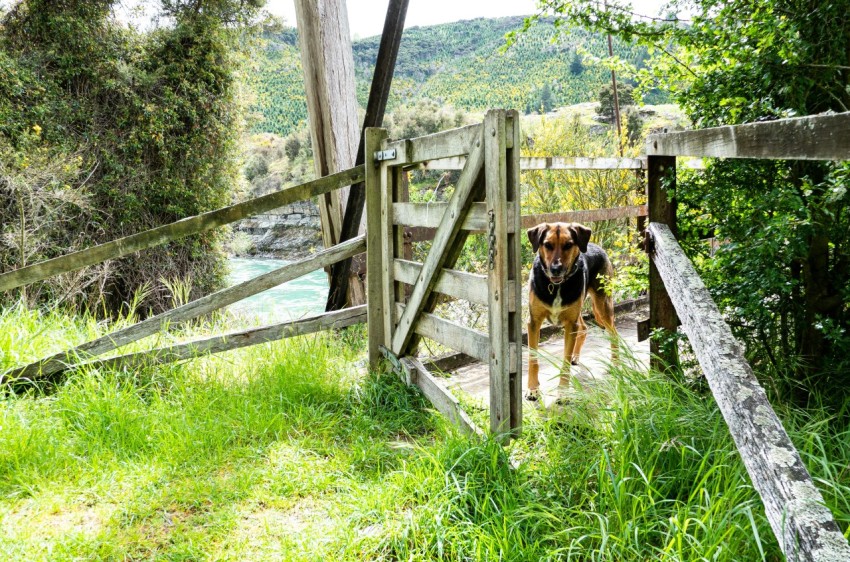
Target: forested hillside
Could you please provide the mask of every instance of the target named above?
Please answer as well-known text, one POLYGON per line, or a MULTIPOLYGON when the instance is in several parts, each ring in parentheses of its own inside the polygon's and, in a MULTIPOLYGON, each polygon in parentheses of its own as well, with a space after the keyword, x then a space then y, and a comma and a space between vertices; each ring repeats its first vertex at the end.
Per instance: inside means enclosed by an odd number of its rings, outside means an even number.
MULTIPOLYGON (((415 27, 405 30, 399 53, 389 108, 393 108, 398 102, 425 98, 447 103, 466 110, 481 110, 492 107, 516 108, 527 112, 594 100, 609 77, 608 71, 600 65, 589 64, 576 52, 583 50, 593 56, 607 56, 607 46, 604 36, 579 30, 564 31, 557 39, 554 24, 545 21, 521 35, 517 44, 503 52, 505 34, 522 26, 523 17, 479 19, 426 27, 415 27)), ((285 135, 307 118, 296 34, 292 28, 282 32, 267 35, 268 42, 263 59, 259 61, 258 98, 255 108, 255 130, 285 135)), ((381 37, 377 36, 353 42, 358 100, 364 107, 381 37)), ((646 49, 615 41, 615 55, 640 66, 646 57, 646 49)))

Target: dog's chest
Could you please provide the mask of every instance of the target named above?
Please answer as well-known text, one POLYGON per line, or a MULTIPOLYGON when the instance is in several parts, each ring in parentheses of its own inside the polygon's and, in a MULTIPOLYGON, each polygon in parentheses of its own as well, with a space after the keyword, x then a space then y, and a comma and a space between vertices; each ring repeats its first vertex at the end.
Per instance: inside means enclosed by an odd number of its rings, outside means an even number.
POLYGON ((553 303, 548 307, 549 317, 549 321, 553 324, 559 324, 559 318, 561 313, 564 308, 562 305, 563 303, 560 293, 560 291, 557 291, 553 303))

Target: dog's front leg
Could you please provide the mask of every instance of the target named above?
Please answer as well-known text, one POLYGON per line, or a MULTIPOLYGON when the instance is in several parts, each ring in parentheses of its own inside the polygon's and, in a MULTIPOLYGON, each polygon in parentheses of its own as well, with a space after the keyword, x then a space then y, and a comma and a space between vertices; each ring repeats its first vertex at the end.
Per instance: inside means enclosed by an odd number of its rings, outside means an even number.
POLYGON ((527 325, 528 333, 529 359, 528 374, 528 385, 526 398, 530 400, 536 400, 539 396, 539 368, 537 351, 539 342, 539 336, 542 323, 532 318, 527 325))
POLYGON ((564 331, 563 365, 561 371, 559 386, 564 387, 569 386, 570 382, 570 369, 573 357, 576 350, 576 343, 580 328, 578 321, 570 321, 566 320, 562 324, 564 331))

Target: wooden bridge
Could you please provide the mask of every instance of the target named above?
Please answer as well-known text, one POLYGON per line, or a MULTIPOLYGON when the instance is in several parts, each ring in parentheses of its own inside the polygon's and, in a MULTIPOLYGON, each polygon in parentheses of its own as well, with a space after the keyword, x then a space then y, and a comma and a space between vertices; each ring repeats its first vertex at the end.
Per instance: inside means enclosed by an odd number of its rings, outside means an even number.
MULTIPOLYGON (((788 560, 850 560, 850 546, 843 536, 725 322, 692 265, 676 241, 675 179, 677 156, 850 161, 850 113, 807 117, 731 127, 650 136, 645 159, 521 159, 519 152, 520 124, 517 112, 494 110, 479 124, 420 138, 389 141, 383 129, 366 129, 366 164, 239 204, 199 215, 34 265, 0 274, 0 293, 221 226, 297 201, 325 194, 361 181, 366 181, 367 233, 251 280, 191 302, 79 346, 2 373, 0 382, 14 386, 29 381, 56 381, 64 372, 83 365, 133 365, 171 362, 299 335, 368 322, 369 362, 375 368, 384 357, 407 382, 418 386, 440 411, 468 431, 480 433, 454 397, 415 354, 420 338, 433 339, 487 365, 491 434, 503 438, 518 434, 522 425, 522 349, 520 240, 523 228, 545 221, 589 221, 628 217, 648 217, 646 247, 650 255, 649 318, 640 331, 681 329, 688 337, 753 482, 762 499, 772 528, 788 560), (178 323, 201 316, 317 269, 324 268, 367 251, 368 304, 262 328, 233 332, 151 351, 100 358, 105 354, 178 323), (627 169, 646 174, 647 206, 521 217, 519 179, 522 169, 627 169), (462 169, 452 197, 446 203, 416 204, 404 200, 403 177, 408 169, 462 169), (439 294, 487 306, 488 321, 486 334, 434 314, 439 294), (488 241, 487 274, 483 275, 453 269, 470 232, 484 232, 488 241), (432 237, 428 255, 421 264, 404 258, 404 231, 413 227, 432 237)), ((652 365, 662 367, 665 359, 652 343, 652 365)))

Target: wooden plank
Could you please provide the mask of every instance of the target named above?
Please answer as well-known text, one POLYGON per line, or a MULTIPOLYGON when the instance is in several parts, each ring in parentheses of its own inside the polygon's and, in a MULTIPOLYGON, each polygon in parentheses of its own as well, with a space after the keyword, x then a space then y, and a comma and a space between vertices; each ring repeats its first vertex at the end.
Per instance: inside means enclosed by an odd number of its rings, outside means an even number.
MULTIPOLYGON (((573 171, 596 170, 635 170, 646 169, 645 158, 602 158, 580 157, 521 157, 519 163, 520 171, 545 170, 569 170, 573 171)), ((465 162, 465 156, 455 156, 450 158, 443 158, 427 161, 421 164, 422 169, 429 170, 461 170, 465 162)))
POLYGON ((438 158, 444 158, 469 154, 480 139, 481 124, 479 123, 416 138, 393 141, 387 144, 387 150, 396 150, 396 158, 390 162, 394 165, 402 164, 406 166, 438 158))
POLYGON ((367 322, 366 306, 362 305, 338 311, 325 313, 295 321, 277 324, 260 328, 238 331, 168 347, 82 363, 76 367, 105 367, 110 368, 121 367, 127 369, 175 362, 236 349, 331 329, 336 329, 367 322))
POLYGON ((399 321, 392 339, 392 351, 398 355, 403 355, 410 340, 414 321, 423 308, 436 280, 436 275, 443 267, 446 262, 449 245, 459 232, 471 203, 470 199, 475 183, 483 168, 483 148, 479 139, 472 151, 467 166, 461 174, 449 206, 438 228, 431 246, 430 252, 424 263, 420 276, 411 294, 407 307, 399 321))
POLYGON ((431 374, 419 360, 411 357, 400 359, 410 377, 410 383, 416 385, 429 400, 435 408, 463 431, 470 435, 484 436, 483 432, 463 409, 457 399, 440 379, 431 374))
POLYGON ((728 126, 692 131, 650 135, 646 146, 648 155, 777 159, 804 160, 850 160, 850 112, 837 114, 809 116, 733 126, 728 126))
POLYGON ((761 496, 767 518, 787 560, 850 560, 850 548, 823 499, 744 356, 743 348, 736 340, 695 269, 676 241, 675 236, 666 225, 650 222, 649 229, 654 249, 653 258, 666 285, 686 333, 749 474, 753 485, 761 496))
MULTIPOLYGON (((410 194, 407 183, 407 173, 401 166, 391 167, 392 172, 393 190, 393 201, 403 203, 408 202, 404 199, 410 194)), ((402 258, 405 248, 404 227, 393 225, 391 229, 393 239, 393 258, 402 258)), ((407 287, 401 282, 396 280, 394 284, 394 301, 402 302, 406 302, 407 298, 407 287)))
MULTIPOLYGON (((433 340, 445 346, 462 352, 484 362, 488 361, 491 347, 487 334, 469 328, 430 313, 421 312, 414 327, 414 331, 419 335, 433 340)), ((402 303, 396 303, 396 310, 399 317, 403 314, 406 308, 402 303)))
MULTIPOLYGON (((382 217, 381 168, 372 164, 366 168, 365 186, 367 219, 367 247, 375 249, 367 253, 367 296, 368 318, 368 356, 370 368, 376 368, 381 358, 380 347, 388 344, 387 335, 384 329, 384 305, 382 281, 382 273, 384 256, 382 246, 382 217)), ((387 137, 387 130, 369 127, 365 132, 365 151, 370 155, 379 150, 387 137)))
MULTIPOLYGON (((445 258, 443 268, 452 269, 459 259, 469 235, 468 231, 461 230, 450 244, 445 254, 445 258)), ((481 201, 484 197, 484 175, 480 174, 474 184, 470 198, 474 202, 481 201)), ((439 302, 441 295, 432 291, 427 298, 423 307, 424 312, 433 312, 439 302)), ((416 349, 418 344, 419 336, 413 336, 407 350, 412 354, 416 349)), ((432 234, 429 239, 434 239, 432 234)))
MULTIPOLYGON (((487 280, 486 276, 450 269, 444 268, 437 278, 433 291, 458 299, 462 299, 476 304, 487 305, 487 280)), ((413 286, 421 272, 422 264, 414 261, 397 259, 394 262, 394 273, 396 280, 413 286)), ((516 305, 513 301, 508 304, 513 312, 516 305)), ((509 290, 513 289, 514 282, 510 280, 508 284, 509 290)))
MULTIPOLYGON (((543 222, 573 222, 588 223, 632 217, 645 217, 648 213, 648 207, 644 205, 631 206, 603 209, 583 210, 527 215, 521 216, 521 229, 527 229, 543 222)), ((448 206, 444 201, 436 203, 396 203, 393 208, 393 223, 416 229, 435 229, 448 206)), ((487 229, 487 214, 486 203, 473 203, 468 215, 460 227, 473 233, 481 233, 487 229)), ((434 232, 420 231, 416 239, 430 239, 434 232)), ((507 232, 512 233, 514 226, 509 224, 507 232)))
MULTIPOLYGON (((648 160, 647 181, 647 190, 649 221, 668 225, 672 232, 676 233, 676 202, 674 198, 676 177, 676 158, 665 156, 649 156, 648 160)), ((650 331, 660 329, 675 332, 679 323, 673 306, 655 264, 650 259, 649 284, 650 316, 650 331)), ((654 337, 650 342, 650 368, 657 370, 662 370, 677 363, 677 350, 675 346, 668 346, 665 351, 654 337)))
MULTIPOLYGON (((520 115, 516 110, 506 112, 506 198, 506 206, 507 220, 505 228, 508 233, 507 245, 508 249, 508 275, 503 306, 507 305, 508 317, 508 339, 511 349, 521 349, 522 331, 522 307, 523 279, 521 241, 524 237, 521 231, 521 193, 520 172, 521 168, 520 115)), ((509 425, 514 436, 518 436, 522 428, 523 397, 522 388, 522 353, 514 353, 509 360, 509 398, 510 418, 509 425)))
MULTIPOLYGON (((395 64, 402 36, 409 0, 390 0, 388 6, 377 56, 354 165, 365 164, 365 132, 368 127, 381 127, 392 82, 395 64)), ((346 241, 363 232, 363 211, 366 199, 365 183, 358 183, 351 186, 345 208, 340 231, 340 241, 346 241)), ((337 310, 345 308, 348 292, 348 286, 354 279, 351 275, 352 260, 348 259, 337 263, 331 268, 330 281, 326 311, 337 310)))
POLYGON ((525 215, 521 217, 521 228, 526 229, 531 228, 541 223, 548 222, 567 222, 590 223, 600 221, 614 220, 632 217, 643 217, 648 215, 648 208, 645 204, 636 206, 630 206, 604 209, 584 210, 540 214, 532 215, 525 215))
MULTIPOLYGON (((394 174, 388 162, 379 162, 379 167, 381 208, 380 206, 381 238, 380 242, 381 262, 381 295, 384 318, 384 346, 391 349, 395 328, 396 313, 395 308, 395 285, 393 273, 393 261, 396 256, 394 228, 392 222, 392 209, 395 193, 393 183, 394 174)), ((388 141, 384 140, 381 145, 382 150, 386 149, 388 141)))
POLYGON ((493 434, 502 435, 510 430, 510 412, 509 315, 505 302, 509 297, 507 283, 509 275, 508 259, 507 166, 505 147, 505 111, 491 110, 486 114, 484 124, 486 202, 489 221, 488 292, 488 332, 490 347, 489 361, 490 381, 490 429, 493 434))
POLYGON ((366 169, 362 166, 351 169, 279 191, 241 203, 198 215, 86 249, 5 273, 0 276, 0 291, 6 291, 57 275, 73 271, 111 259, 115 259, 132 253, 235 222, 250 216, 268 211, 281 206, 335 190, 364 178, 366 169))
MULTIPOLYGON (((394 203, 393 208, 393 224, 411 227, 418 227, 437 228, 449 206, 449 202, 436 202, 434 203, 394 203)), ((472 203, 468 213, 460 229, 479 232, 487 229, 487 209, 484 203, 472 203)))
MULTIPOLYGON (((314 168, 317 178, 354 166, 359 141, 358 106, 356 95, 353 52, 345 0, 295 0, 294 4, 298 30, 298 39, 303 75, 314 168)), ((322 238, 326 248, 339 243, 344 208, 348 195, 348 185, 338 192, 325 194, 319 198, 322 238)))
MULTIPOLYGON (((475 358, 460 352, 455 351, 434 357, 427 357, 423 359, 433 368, 443 371, 453 371, 459 368, 477 362, 475 358)), ((625 301, 615 304, 615 314, 633 311, 640 307, 648 304, 648 297, 644 296, 637 299, 625 301)), ((552 325, 548 325, 541 328, 540 337, 540 341, 544 341, 562 330, 562 326, 552 325)), ((583 318, 587 321, 594 322, 592 312, 583 313, 583 318)), ((527 333, 522 333, 521 345, 527 345, 527 333)), ((512 355, 512 361, 516 356, 512 355)), ((521 361, 521 354, 519 356, 521 361)))
POLYGON ((0 377, 0 383, 24 377, 32 379, 49 378, 83 359, 104 353, 144 338, 168 327, 209 313, 329 265, 335 262, 366 251, 366 239, 361 236, 352 240, 241 283, 195 300, 174 309, 164 312, 71 349, 37 361, 23 367, 8 371, 0 377))

